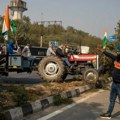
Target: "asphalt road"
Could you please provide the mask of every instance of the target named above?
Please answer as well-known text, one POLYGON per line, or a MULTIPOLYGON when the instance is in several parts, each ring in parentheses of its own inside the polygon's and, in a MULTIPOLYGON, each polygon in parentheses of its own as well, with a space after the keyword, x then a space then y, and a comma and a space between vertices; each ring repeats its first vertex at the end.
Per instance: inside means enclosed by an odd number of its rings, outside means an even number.
MULTIPOLYGON (((42 80, 38 74, 37 71, 33 71, 32 73, 23 72, 23 73, 10 72, 9 75, 10 76, 5 77, 7 76, 0 76, 0 82, 4 83, 13 84, 11 83, 20 84, 34 84, 46 82, 42 80)), ((72 79, 76 77, 78 76, 76 76, 68 75, 66 79, 67 80, 72 79)))
MULTIPOLYGON (((23 119, 26 120, 106 120, 102 118, 100 118, 100 114, 101 114, 107 110, 109 97, 109 91, 103 91, 103 90, 101 91, 86 93, 78 98, 75 98, 73 104, 54 107, 51 107, 45 110, 41 111, 38 112, 28 116, 23 119)), ((113 110, 112 120, 120 120, 120 104, 116 103, 114 111, 113 110)))
POLYGON ((0 76, 0 78, 2 81, 2 83, 7 83, 11 84, 9 83, 23 84, 34 84, 39 83, 44 81, 42 80, 41 80, 39 75, 38 75, 36 71, 31 72, 33 73, 25 73, 27 72, 21 73, 11 72, 10 71, 9 76, 5 77, 7 76, 0 76))

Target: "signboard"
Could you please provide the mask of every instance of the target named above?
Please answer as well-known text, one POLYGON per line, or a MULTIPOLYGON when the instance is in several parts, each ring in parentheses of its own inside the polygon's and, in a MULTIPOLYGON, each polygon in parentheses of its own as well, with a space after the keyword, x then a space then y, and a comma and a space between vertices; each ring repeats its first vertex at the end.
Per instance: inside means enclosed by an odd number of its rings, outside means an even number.
POLYGON ((111 42, 113 42, 117 40, 117 37, 115 36, 109 36, 108 40, 111 42))
POLYGON ((54 41, 49 41, 49 45, 53 45, 51 46, 56 47, 58 46, 58 42, 54 41))

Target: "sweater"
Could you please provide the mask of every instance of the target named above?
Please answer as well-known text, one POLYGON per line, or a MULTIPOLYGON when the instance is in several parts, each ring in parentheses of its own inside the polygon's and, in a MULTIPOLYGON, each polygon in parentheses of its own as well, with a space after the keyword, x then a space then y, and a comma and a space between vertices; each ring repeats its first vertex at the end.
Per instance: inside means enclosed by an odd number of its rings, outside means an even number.
MULTIPOLYGON (((118 83, 120 83, 120 69, 116 68, 114 64, 114 67, 112 73, 113 82, 118 83)), ((104 54, 108 57, 115 63, 117 61, 119 63, 120 63, 117 59, 117 56, 114 55, 106 51, 104 51, 103 54, 104 54)))

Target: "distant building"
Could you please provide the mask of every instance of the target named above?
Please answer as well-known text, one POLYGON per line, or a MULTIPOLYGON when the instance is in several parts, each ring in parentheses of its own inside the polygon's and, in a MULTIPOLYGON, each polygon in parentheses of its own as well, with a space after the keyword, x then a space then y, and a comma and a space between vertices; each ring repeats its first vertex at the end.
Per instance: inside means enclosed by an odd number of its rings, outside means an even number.
POLYGON ((23 15, 23 12, 27 10, 26 4, 27 3, 22 0, 11 0, 9 7, 11 11, 13 18, 11 19, 16 20, 21 20, 23 15))

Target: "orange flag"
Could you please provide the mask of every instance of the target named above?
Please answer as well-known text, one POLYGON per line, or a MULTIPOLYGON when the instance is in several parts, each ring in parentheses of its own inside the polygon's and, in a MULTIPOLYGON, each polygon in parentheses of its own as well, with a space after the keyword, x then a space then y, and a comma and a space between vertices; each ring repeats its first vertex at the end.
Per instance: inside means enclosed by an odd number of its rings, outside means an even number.
POLYGON ((5 13, 3 24, 2 30, 2 34, 6 41, 7 39, 8 41, 8 32, 10 29, 10 25, 9 12, 9 6, 7 6, 5 13))

